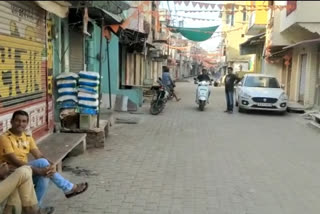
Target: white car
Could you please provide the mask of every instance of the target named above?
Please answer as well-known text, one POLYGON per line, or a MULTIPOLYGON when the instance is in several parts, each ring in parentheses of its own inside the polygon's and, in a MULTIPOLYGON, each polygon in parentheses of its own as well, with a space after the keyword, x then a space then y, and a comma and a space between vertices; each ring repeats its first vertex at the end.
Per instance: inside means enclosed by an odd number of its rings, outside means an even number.
POLYGON ((243 112, 246 110, 260 110, 275 111, 280 112, 284 114, 286 112, 288 103, 288 97, 285 92, 280 85, 278 81, 275 77, 269 75, 257 74, 246 74, 242 80, 238 84, 235 91, 236 106, 239 108, 239 112, 243 112))

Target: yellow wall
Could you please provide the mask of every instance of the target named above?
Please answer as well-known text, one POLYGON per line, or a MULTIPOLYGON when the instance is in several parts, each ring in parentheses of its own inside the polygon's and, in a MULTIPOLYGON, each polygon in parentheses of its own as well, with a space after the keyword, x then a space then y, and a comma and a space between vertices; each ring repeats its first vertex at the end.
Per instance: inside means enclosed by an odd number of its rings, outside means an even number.
MULTIPOLYGON (((227 13, 223 11, 222 16, 222 31, 226 32, 224 38, 225 36, 225 38, 227 61, 247 60, 250 61, 251 59, 251 55, 240 55, 240 50, 239 46, 240 44, 245 42, 249 37, 245 35, 248 27, 249 21, 249 13, 247 13, 247 16, 246 21, 243 21, 243 13, 241 12, 235 12, 234 15, 234 25, 232 26, 226 23, 227 17, 227 13), (237 29, 239 30, 229 32, 227 31, 234 30, 237 29)), ((233 4, 240 5, 248 4, 251 2, 237 1, 225 1, 225 6, 229 4, 233 4)), ((239 10, 243 10, 243 7, 239 6, 239 10)))
POLYGON ((256 10, 255 13, 256 11, 256 15, 255 22, 253 23, 260 25, 266 25, 267 23, 268 9, 267 11, 268 1, 253 1, 251 2, 255 2, 256 7, 259 8, 266 8, 266 10, 256 10))

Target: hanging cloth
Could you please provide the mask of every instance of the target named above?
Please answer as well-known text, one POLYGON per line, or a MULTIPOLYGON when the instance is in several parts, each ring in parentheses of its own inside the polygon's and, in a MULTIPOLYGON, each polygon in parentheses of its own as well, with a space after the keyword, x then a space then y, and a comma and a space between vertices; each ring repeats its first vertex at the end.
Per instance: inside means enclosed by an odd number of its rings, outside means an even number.
POLYGON ((175 33, 179 33, 188 39, 194 41, 199 42, 207 40, 211 38, 212 34, 216 31, 219 26, 206 27, 202 28, 188 28, 178 27, 168 26, 171 32, 175 33))

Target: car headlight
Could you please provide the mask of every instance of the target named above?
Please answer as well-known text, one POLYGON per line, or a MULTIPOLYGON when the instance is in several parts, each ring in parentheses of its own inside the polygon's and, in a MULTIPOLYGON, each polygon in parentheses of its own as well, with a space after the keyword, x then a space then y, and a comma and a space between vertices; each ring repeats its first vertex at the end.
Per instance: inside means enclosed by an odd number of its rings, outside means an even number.
POLYGON ((288 96, 284 93, 282 93, 279 98, 279 100, 284 101, 288 100, 288 96))
POLYGON ((242 99, 243 98, 244 98, 248 99, 252 97, 248 94, 244 92, 241 94, 242 99))

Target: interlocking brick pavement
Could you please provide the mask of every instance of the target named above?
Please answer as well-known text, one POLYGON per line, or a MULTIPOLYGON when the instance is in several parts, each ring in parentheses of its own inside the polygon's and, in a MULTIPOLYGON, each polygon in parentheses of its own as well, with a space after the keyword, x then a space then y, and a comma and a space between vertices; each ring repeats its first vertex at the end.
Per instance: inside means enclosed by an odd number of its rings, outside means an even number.
POLYGON ((66 200, 61 193, 53 186, 46 198, 48 204, 56 207, 57 213, 82 213, 101 214, 105 213, 130 214, 235 214, 318 214, 320 210, 319 198, 320 194, 320 147, 319 134, 300 123, 297 115, 289 114, 285 116, 258 113, 240 114, 236 112, 232 115, 222 113, 225 108, 224 91, 220 88, 213 89, 210 103, 203 112, 198 111, 194 102, 195 86, 191 83, 177 83, 177 92, 182 98, 181 102, 170 101, 162 114, 155 116, 148 114, 148 106, 144 106, 145 115, 135 115, 123 114, 124 117, 140 117, 140 123, 135 125, 117 124, 112 128, 104 149, 89 150, 86 154, 66 160, 65 165, 89 169, 98 175, 78 176, 69 171, 62 173, 73 181, 87 180, 91 186, 85 194, 66 200))

